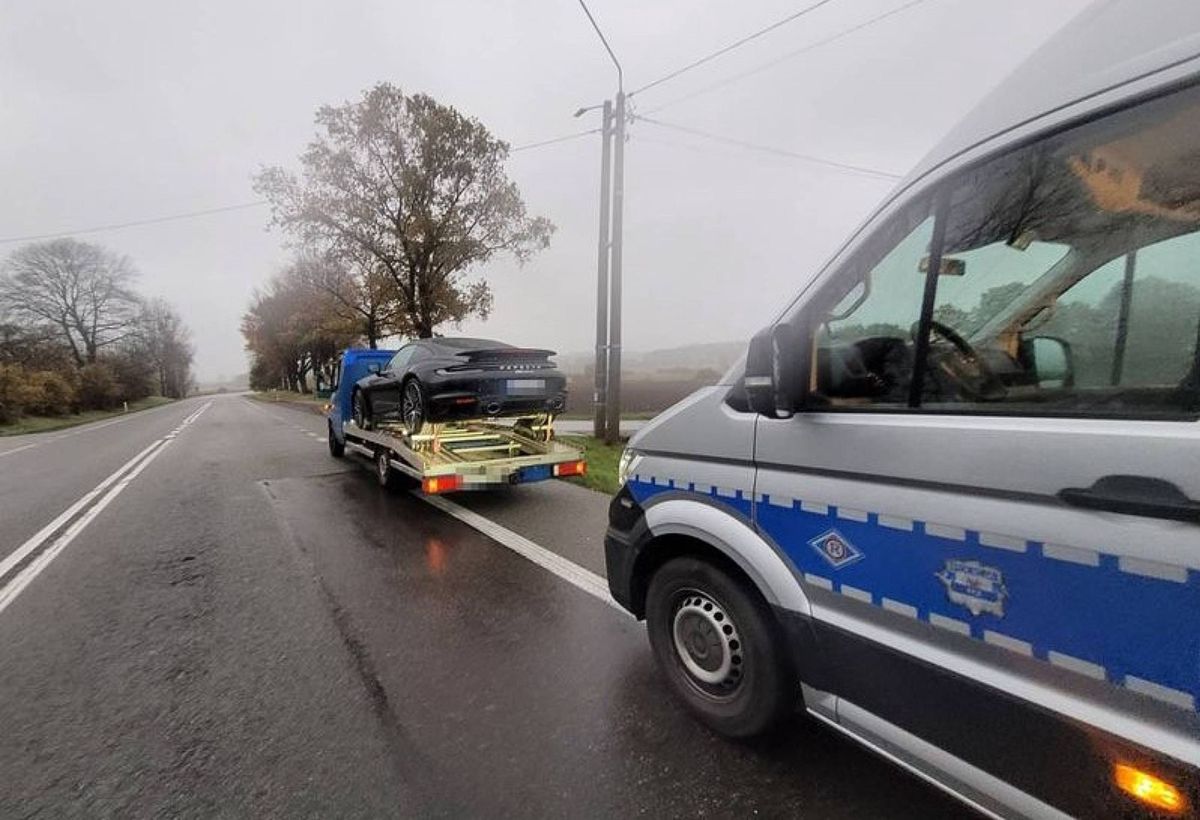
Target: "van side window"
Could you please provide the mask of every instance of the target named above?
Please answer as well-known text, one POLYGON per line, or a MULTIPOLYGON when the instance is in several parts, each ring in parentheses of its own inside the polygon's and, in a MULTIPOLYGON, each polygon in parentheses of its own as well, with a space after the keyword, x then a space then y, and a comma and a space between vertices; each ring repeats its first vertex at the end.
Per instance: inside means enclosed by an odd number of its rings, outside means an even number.
POLYGON ((926 208, 901 218, 890 230, 898 240, 873 264, 863 263, 863 274, 846 281, 841 293, 835 293, 836 303, 824 311, 816 332, 816 362, 814 391, 831 404, 841 406, 902 406, 906 404, 912 377, 912 336, 920 317, 922 294, 921 262, 927 255, 934 221, 926 208))
POLYGON ((932 411, 993 414, 1192 418, 1200 407, 1200 90, 1193 88, 1151 101, 1049 137, 970 168, 945 184, 938 194, 937 230, 922 229, 892 246, 868 277, 868 295, 841 319, 836 312, 859 279, 851 267, 826 289, 842 303, 830 309, 814 305, 818 322, 812 393, 833 407, 903 404, 903 372, 914 385, 908 406, 932 411), (920 315, 927 276, 935 277, 928 315, 920 315), (925 249, 932 235, 944 237, 938 249, 925 249), (914 341, 927 328, 923 345, 914 341))

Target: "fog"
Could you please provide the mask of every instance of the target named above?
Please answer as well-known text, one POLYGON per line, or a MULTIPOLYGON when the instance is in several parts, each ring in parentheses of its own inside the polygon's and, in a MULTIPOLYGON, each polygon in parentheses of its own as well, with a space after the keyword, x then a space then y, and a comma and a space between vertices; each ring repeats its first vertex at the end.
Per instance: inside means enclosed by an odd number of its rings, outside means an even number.
MULTIPOLYGON (((265 164, 296 168, 318 105, 348 101, 383 79, 456 105, 517 147, 599 125, 596 112, 572 120, 576 108, 600 102, 615 91, 615 71, 575 0, 479 0, 475 2, 228 2, 171 4, 144 2, 6 3, 0 19, 0 179, 0 239, 51 234, 255 202, 250 176, 265 164)), ((634 112, 644 114, 724 79, 779 59, 776 65, 652 113, 657 119, 747 142, 901 175, 987 90, 1085 4, 1082 0, 982 4, 958 0, 928 0, 838 40, 790 58, 778 59, 903 4, 897 0, 844 0, 827 4, 742 48, 631 99, 634 112)), ((625 347, 634 350, 746 338, 817 271, 822 261, 888 191, 892 182, 792 157, 754 151, 634 120, 626 152, 625 347)), ((492 282, 496 303, 490 320, 464 322, 462 332, 571 351, 590 349, 594 328, 599 139, 596 135, 514 153, 509 166, 531 212, 552 218, 558 228, 550 248, 521 269, 504 259, 480 271, 492 282)), ((289 258, 283 234, 267 231, 267 208, 252 205, 194 218, 76 235, 132 256, 141 274, 140 291, 174 301, 194 333, 200 382, 247 370, 238 322, 253 290, 289 258)), ((803 7, 797 0, 736 4, 595 0, 591 7, 625 69, 627 87, 635 88, 803 7)))

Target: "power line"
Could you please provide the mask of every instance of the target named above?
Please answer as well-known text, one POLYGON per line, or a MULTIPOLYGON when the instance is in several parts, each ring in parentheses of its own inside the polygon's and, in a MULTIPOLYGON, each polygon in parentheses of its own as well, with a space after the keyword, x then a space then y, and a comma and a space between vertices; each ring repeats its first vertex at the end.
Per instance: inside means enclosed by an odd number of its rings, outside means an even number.
POLYGON ((636 119, 659 127, 677 131, 717 142, 740 147, 750 150, 788 157, 826 166, 849 172, 887 180, 899 180, 900 175, 856 165, 839 162, 775 147, 758 144, 660 120, 639 114, 636 119))
POLYGON ((601 129, 595 128, 593 129, 572 133, 549 139, 531 143, 524 144, 510 148, 510 153, 528 150, 555 144, 599 133, 601 129))
POLYGON ((113 223, 76 230, 0 238, 0 244, 60 238, 83 234, 88 234, 193 218, 261 206, 267 204, 267 200, 258 200, 249 202, 189 212, 118 223, 113 223))
POLYGON ((680 103, 711 92, 738 81, 770 69, 786 61, 845 37, 923 3, 928 0, 912 0, 898 7, 873 17, 859 24, 785 54, 768 62, 743 72, 730 76, 651 109, 646 113, 655 113, 680 103))
POLYGON ((661 77, 631 92, 629 96, 633 96, 666 82, 727 53, 827 4, 833 0, 820 0, 816 3, 775 22, 740 39, 704 56, 661 77))
MULTIPOLYGON (((24 242, 45 240, 90 234, 189 219, 263 206, 269 204, 267 200, 256 200, 250 202, 235 204, 213 208, 148 218, 118 223, 113 223, 72 230, 0 238, 0 245, 24 242)), ((600 129, 591 129, 537 142, 517 146, 510 149, 510 153, 538 148, 598 133, 600 129)))

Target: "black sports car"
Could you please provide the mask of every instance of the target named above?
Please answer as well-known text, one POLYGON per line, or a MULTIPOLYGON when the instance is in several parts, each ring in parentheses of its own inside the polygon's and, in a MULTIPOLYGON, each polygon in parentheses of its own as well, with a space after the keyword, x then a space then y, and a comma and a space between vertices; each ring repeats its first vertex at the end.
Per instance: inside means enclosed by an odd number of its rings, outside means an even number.
POLYGON ((356 424, 366 430, 381 422, 400 422, 410 434, 419 433, 425 424, 476 418, 560 413, 565 407, 566 379, 550 360, 555 351, 520 348, 496 341, 467 338, 422 339, 402 346, 383 369, 356 382, 352 395, 353 416, 356 424))

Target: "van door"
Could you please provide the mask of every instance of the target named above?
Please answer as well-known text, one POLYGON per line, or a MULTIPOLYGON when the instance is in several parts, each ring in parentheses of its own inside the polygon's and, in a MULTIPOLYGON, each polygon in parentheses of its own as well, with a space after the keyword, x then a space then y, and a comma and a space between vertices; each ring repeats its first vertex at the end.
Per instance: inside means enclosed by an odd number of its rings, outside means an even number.
POLYGON ((1188 766, 1200 765, 1200 388, 1200 184, 1192 159, 1200 150, 1200 94, 1188 89, 1056 134, 967 169, 887 215, 826 274, 786 322, 803 331, 808 399, 792 419, 760 419, 756 435, 755 523, 792 561, 813 603, 813 624, 823 647, 812 684, 840 696, 842 721, 878 718, 1070 811, 1083 813, 1116 756, 1151 751, 1188 766), (1047 760, 1069 754, 1081 769, 1076 783, 1048 782, 1047 760))

